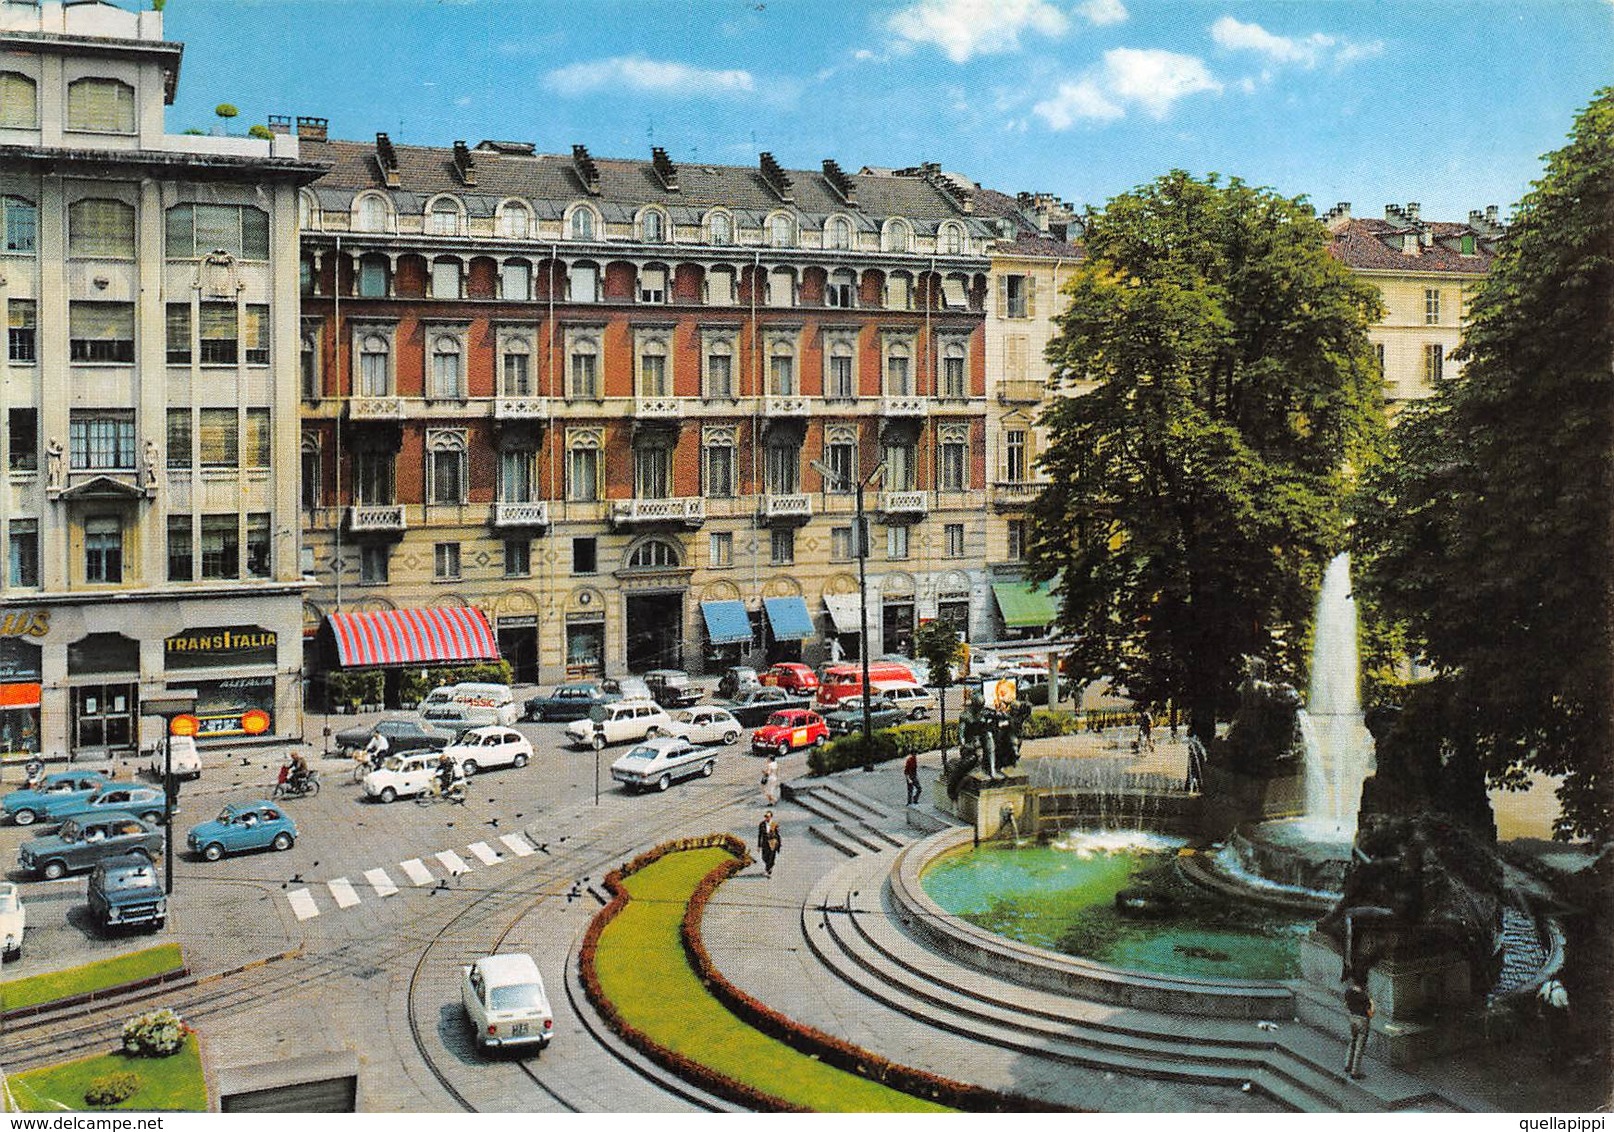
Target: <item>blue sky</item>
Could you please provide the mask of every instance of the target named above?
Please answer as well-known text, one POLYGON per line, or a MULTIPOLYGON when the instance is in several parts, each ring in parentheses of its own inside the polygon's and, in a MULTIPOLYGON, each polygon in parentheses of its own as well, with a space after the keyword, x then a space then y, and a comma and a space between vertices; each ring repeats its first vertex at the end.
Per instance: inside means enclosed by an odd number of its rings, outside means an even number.
POLYGON ((1221 173, 1308 197, 1320 208, 1349 199, 1358 215, 1381 215, 1385 202, 1420 201, 1425 218, 1458 219, 1488 203, 1508 210, 1540 173, 1540 156, 1561 145, 1576 111, 1614 77, 1614 2, 1603 0, 1476 2, 1145 0, 480 0, 169 0, 164 32, 188 45, 170 130, 212 126, 217 102, 238 104, 237 128, 275 113, 329 117, 333 136, 438 145, 491 138, 533 141, 546 153, 585 143, 596 156, 648 156, 651 144, 666 146, 675 160, 749 164, 769 149, 787 166, 815 168, 828 156, 847 168, 935 161, 1001 191, 1039 190, 1094 206, 1171 168, 1221 173))

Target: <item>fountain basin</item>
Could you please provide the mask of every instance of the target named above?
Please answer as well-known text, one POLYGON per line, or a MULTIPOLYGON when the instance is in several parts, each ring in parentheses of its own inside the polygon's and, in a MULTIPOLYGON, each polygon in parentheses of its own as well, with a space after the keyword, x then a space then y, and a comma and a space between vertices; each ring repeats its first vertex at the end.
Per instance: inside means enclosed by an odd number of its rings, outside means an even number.
POLYGON ((1352 848, 1353 834, 1330 823, 1299 818, 1246 824, 1237 828, 1214 860, 1216 867, 1230 880, 1247 887, 1272 889, 1274 895, 1290 895, 1323 908, 1331 905, 1341 894, 1352 848))

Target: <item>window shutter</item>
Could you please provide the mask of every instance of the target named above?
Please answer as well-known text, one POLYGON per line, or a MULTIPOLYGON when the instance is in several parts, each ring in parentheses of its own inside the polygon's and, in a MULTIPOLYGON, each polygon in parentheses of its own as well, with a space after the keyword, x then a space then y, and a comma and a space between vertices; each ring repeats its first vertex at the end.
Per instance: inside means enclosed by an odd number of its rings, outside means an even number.
POLYGON ((1036 280, 1035 276, 1028 274, 1024 277, 1025 283, 1026 309, 1026 318, 1036 318, 1036 280))
POLYGON ((1006 277, 1000 275, 997 280, 997 317, 1002 318, 1007 317, 1008 311, 1008 281, 1006 277))

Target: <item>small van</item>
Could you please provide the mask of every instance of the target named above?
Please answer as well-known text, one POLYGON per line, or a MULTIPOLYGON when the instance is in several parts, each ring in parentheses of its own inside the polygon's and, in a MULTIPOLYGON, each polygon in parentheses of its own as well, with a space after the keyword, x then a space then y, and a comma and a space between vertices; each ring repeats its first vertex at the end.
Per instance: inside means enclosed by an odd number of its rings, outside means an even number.
POLYGON ((457 684, 440 686, 432 691, 421 703, 423 718, 426 709, 452 704, 460 704, 469 708, 490 709, 494 714, 474 725, 508 725, 514 723, 521 713, 521 707, 517 704, 512 690, 508 685, 476 682, 463 682, 457 684))
POLYGON ((672 735, 672 720, 661 706, 650 700, 624 700, 594 706, 588 719, 575 721, 567 726, 566 733, 573 746, 600 749, 609 744, 642 740, 646 738, 672 735))
POLYGON ((903 710, 911 720, 923 720, 938 707, 936 696, 928 689, 916 683, 903 681, 889 681, 876 679, 871 681, 875 694, 903 710))
MULTIPOLYGON (((857 662, 827 666, 823 671, 816 701, 819 708, 832 708, 845 698, 862 695, 862 665, 857 662)), ((887 682, 920 683, 908 665, 887 661, 872 661, 868 664, 870 683, 887 682)))

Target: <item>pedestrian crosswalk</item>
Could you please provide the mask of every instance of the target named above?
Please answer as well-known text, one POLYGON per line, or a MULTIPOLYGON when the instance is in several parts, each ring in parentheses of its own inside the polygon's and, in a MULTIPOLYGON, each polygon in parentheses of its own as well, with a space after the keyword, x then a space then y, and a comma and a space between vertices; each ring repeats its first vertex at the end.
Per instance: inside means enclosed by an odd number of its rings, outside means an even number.
MULTIPOLYGON (((497 846, 480 840, 465 847, 464 853, 451 849, 430 854, 429 860, 438 867, 436 872, 421 858, 413 858, 398 862, 397 867, 413 887, 424 887, 496 865, 510 859, 531 856, 536 849, 521 833, 500 835, 497 846), (465 857, 475 858, 474 867, 465 857)), ((359 906, 367 897, 347 876, 327 880, 322 887, 337 911, 359 906)), ((287 899, 296 920, 303 921, 316 917, 326 910, 316 898, 319 887, 312 885, 288 890, 287 899)), ((399 894, 400 886, 384 866, 365 870, 361 876, 375 901, 399 894)))

